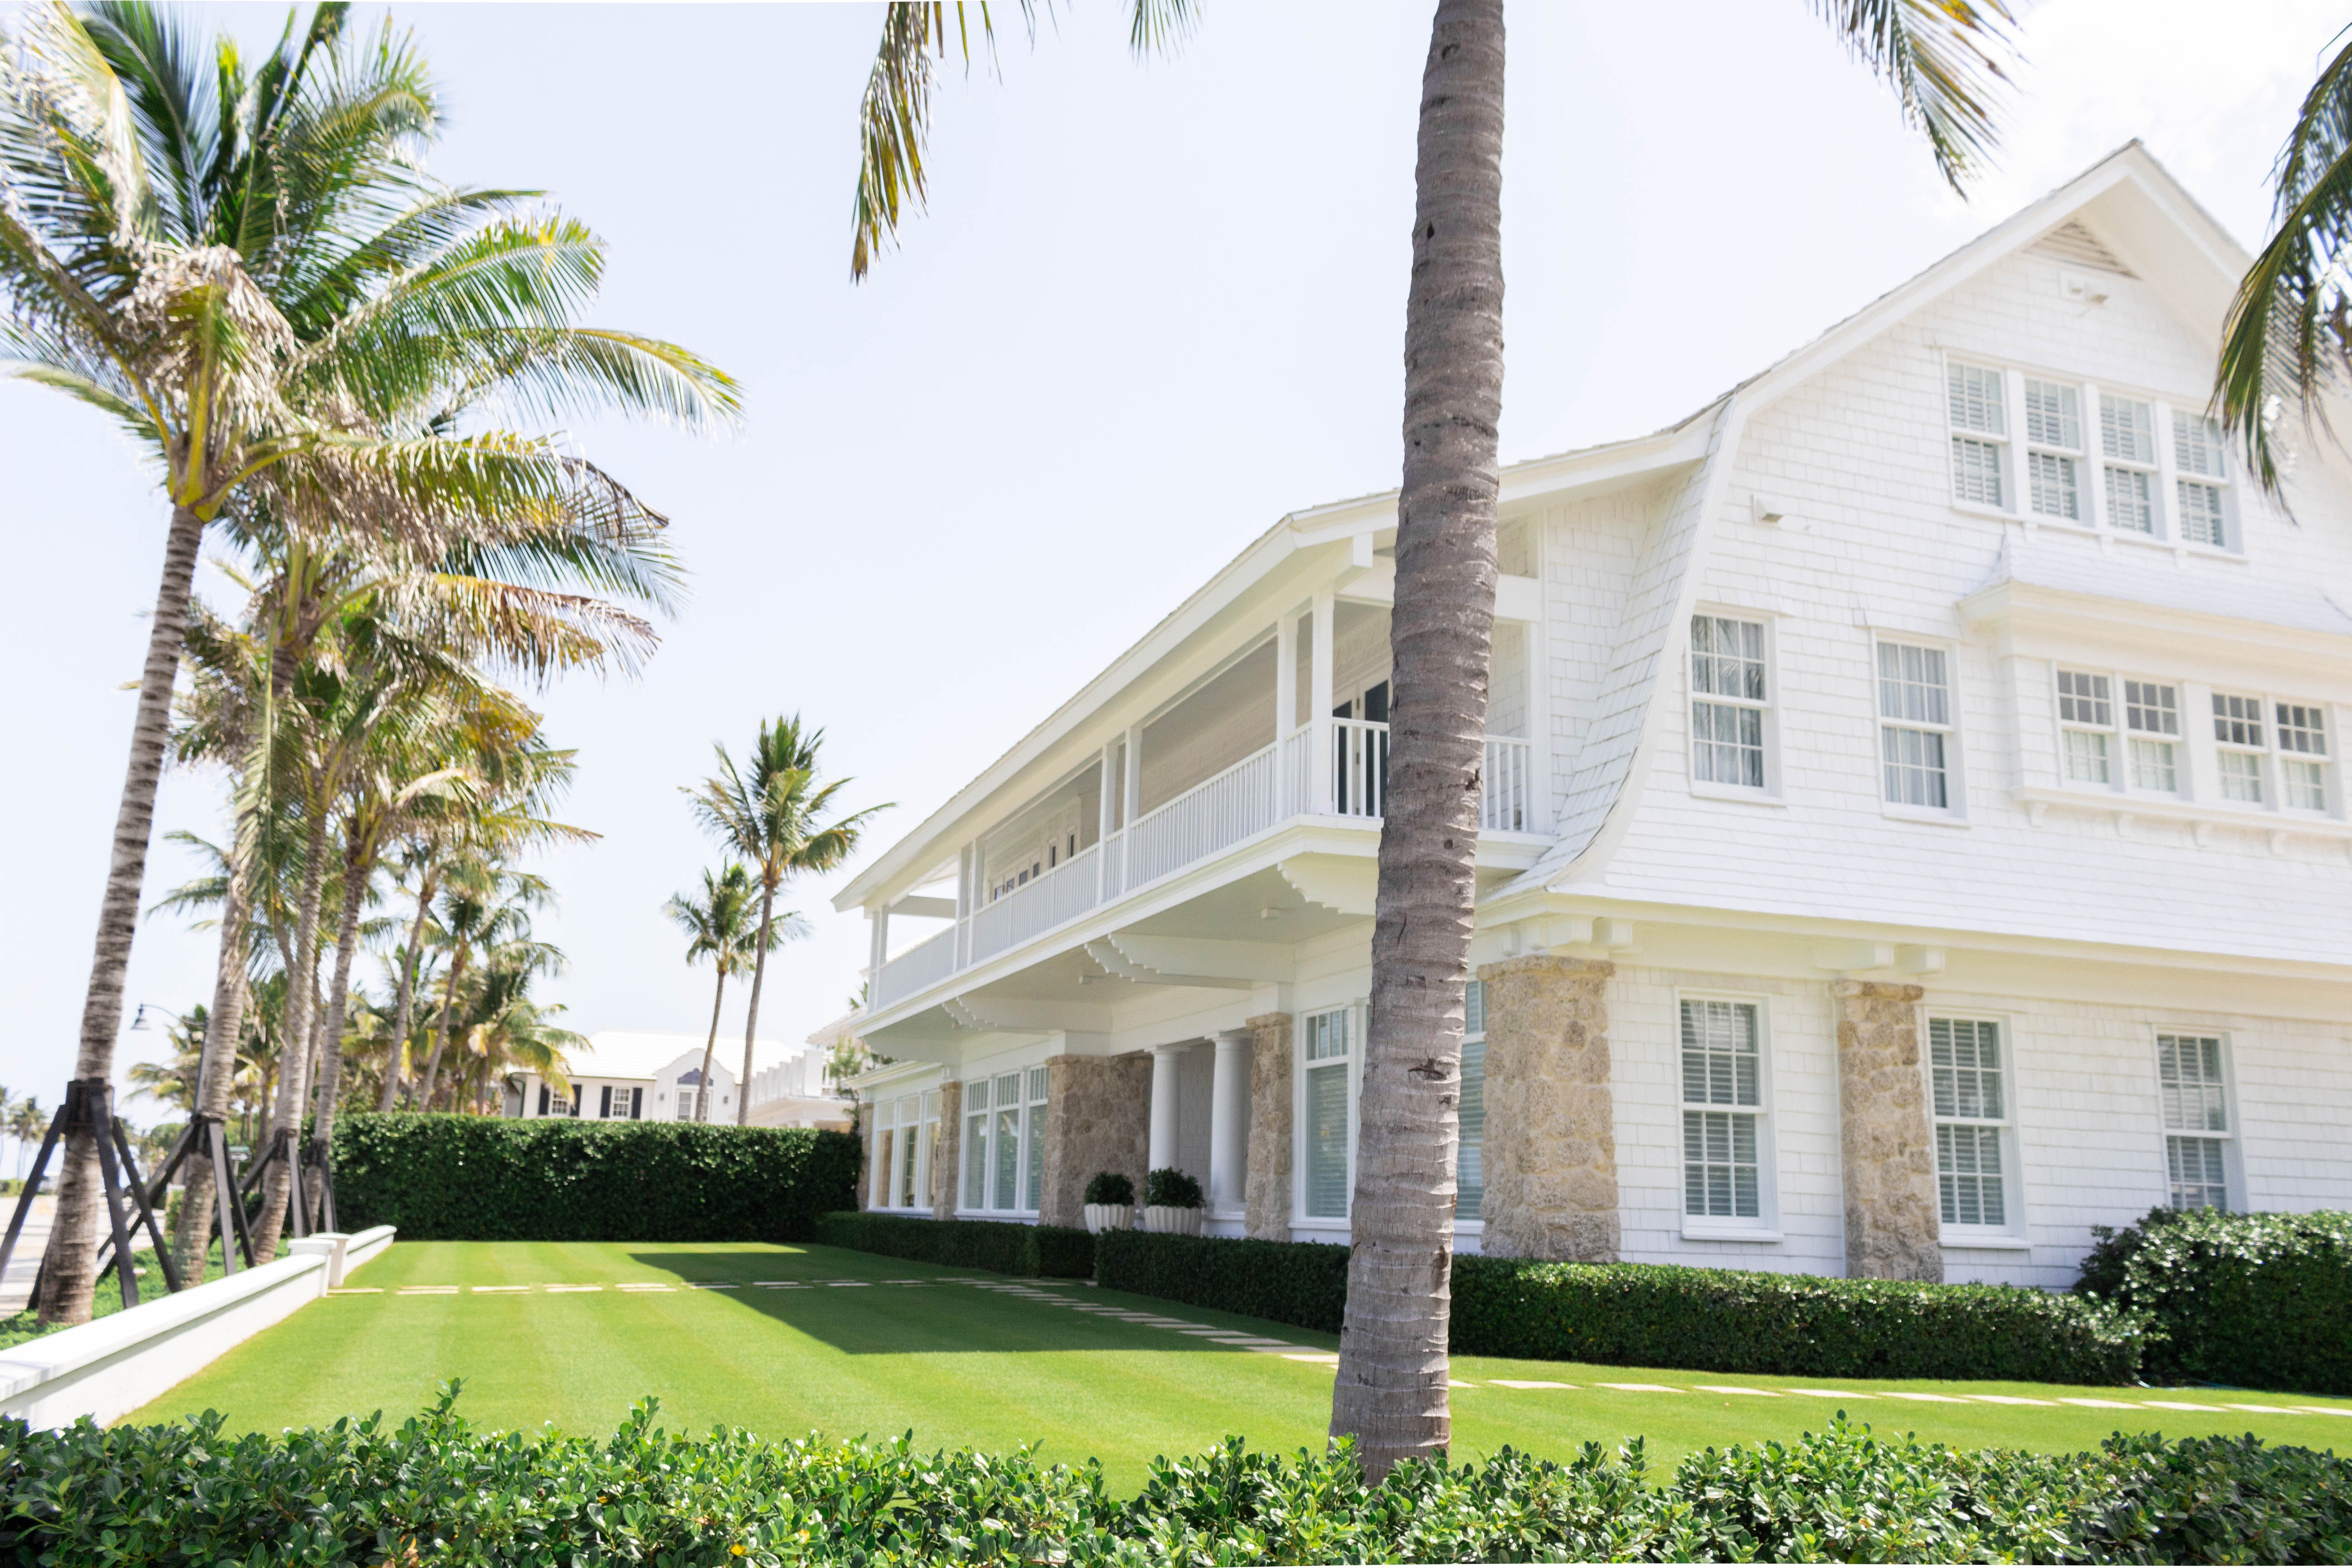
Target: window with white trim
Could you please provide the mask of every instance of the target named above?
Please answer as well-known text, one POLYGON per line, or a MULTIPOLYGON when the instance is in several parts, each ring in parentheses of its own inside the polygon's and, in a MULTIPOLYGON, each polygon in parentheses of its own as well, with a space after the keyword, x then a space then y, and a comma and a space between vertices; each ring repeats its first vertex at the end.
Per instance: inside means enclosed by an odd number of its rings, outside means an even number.
POLYGON ((2124 682, 2125 715, 2129 752, 2130 783, 2134 788, 2167 794, 2179 794, 2179 700, 2178 688, 2170 684, 2126 679, 2124 682))
POLYGON ((1881 640, 1876 647, 1885 799, 1890 804, 1942 811, 1953 808, 1950 773, 1953 726, 1948 654, 1943 648, 1881 640))
POLYGON ((1936 1137, 1940 1215, 1944 1226, 2011 1227, 2007 1145, 2010 1111, 2007 1065, 2003 1058, 2000 1025, 1986 1019, 1931 1017, 1928 1022, 1931 1103, 1936 1137))
POLYGON ((2112 762, 2114 718, 2110 679, 2106 674, 2061 668, 2056 673, 2059 712, 2065 775, 2070 781, 2111 786, 2114 782, 2112 762))
POLYGON ((2228 476, 2222 429, 2217 421, 2184 409, 2174 409, 2172 418, 2176 497, 2179 538, 2188 542, 2232 548, 2228 476))
POLYGON ((2158 532, 2156 498, 2159 493, 2153 410, 2148 403, 2104 393, 2100 395, 2102 477, 2105 498, 2105 520, 2110 528, 2153 537, 2158 532))
POLYGON ((2211 696, 2221 793, 2225 800, 2258 805, 2264 801, 2263 778, 2266 746, 2262 698, 2216 691, 2211 696))
POLYGON ((2028 377, 2022 381, 2026 441, 2026 489, 2029 509, 2033 514, 2077 522, 2084 521, 2081 456, 2083 444, 2078 388, 2065 384, 2028 377))
POLYGON ((1352 1007, 1307 1015, 1303 1021, 1301 1046, 1304 1214, 1310 1218, 1346 1218, 1351 1196, 1352 1039, 1354 1018, 1352 1007))
POLYGON ((2222 1041, 2214 1036, 2160 1034, 2157 1038, 2160 1094, 2165 1131, 2169 1205, 2175 1208, 2231 1208, 2226 1150, 2232 1134, 2224 1076, 2222 1041))
POLYGON ((1769 1157, 1759 1005, 1754 1002, 1687 998, 1679 1003, 1686 1219, 1726 1223, 1761 1222, 1764 1216, 1764 1173, 1769 1157))
POLYGON ((1695 782, 1759 791, 1767 789, 1766 734, 1769 696, 1766 631, 1761 622, 1703 614, 1692 618, 1690 661, 1692 773, 1695 782))
POLYGON ((1049 1080, 1048 1069, 1042 1066, 967 1081, 963 1089, 964 1138, 961 1207, 971 1210, 1002 1213, 1034 1213, 1039 1206, 1042 1149, 1049 1080))
POLYGON ((1486 1015, 1483 982, 1473 980, 1466 985, 1465 1033, 1461 1055, 1456 1174, 1457 1194, 1454 1213, 1456 1223, 1481 1220, 1483 1205, 1483 1148, 1486 1045, 1486 1015))
POLYGON ((1953 493, 1957 500, 2005 509, 2009 506, 2006 475, 2008 434, 2003 371, 1954 361, 1948 365, 1948 403, 1949 415, 1953 493))
POLYGON ((2325 710, 2317 705, 2273 702, 2274 732, 2280 755, 2283 795, 2286 806, 2307 811, 2326 811, 2329 806, 2329 792, 2326 774, 2328 753, 2325 710))

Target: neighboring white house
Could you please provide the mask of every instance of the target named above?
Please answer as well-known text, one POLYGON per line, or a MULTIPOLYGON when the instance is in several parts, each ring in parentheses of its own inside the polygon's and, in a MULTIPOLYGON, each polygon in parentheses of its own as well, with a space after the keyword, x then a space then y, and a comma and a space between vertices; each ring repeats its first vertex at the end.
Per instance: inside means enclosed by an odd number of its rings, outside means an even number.
MULTIPOLYGON (((2092 1233, 2162 1204, 2273 1210, 2352 1206, 2352 844, 2343 749, 2352 716, 2352 470, 2331 447, 2304 453, 2291 521, 2247 485, 2206 412, 2224 312, 2248 258, 2136 142, 1685 421, 1650 437, 1507 467, 1459 1163, 1461 1249, 1892 1277, 2068 1284, 2092 1233)), ((1202 1180, 1216 1234, 1347 1238, 1387 725, 1394 492, 1290 514, 849 886, 836 902, 872 918, 871 1004, 856 1030, 894 1063, 864 1075, 870 1205, 1074 1225, 1089 1175, 1175 1164, 1202 1180)))
MULTIPOLYGON (((503 1114, 511 1117, 566 1116, 598 1120, 694 1121, 708 1098, 702 1120, 732 1125, 737 1121, 737 1078, 726 1060, 741 1058, 741 1037, 719 1041, 708 1086, 700 1079, 706 1037, 606 1031, 593 1036, 586 1047, 565 1054, 571 1094, 528 1072, 508 1075, 503 1114)), ((756 1040, 750 1121, 752 1125, 850 1127, 850 1103, 824 1076, 824 1053, 810 1047, 764 1038, 756 1040)))

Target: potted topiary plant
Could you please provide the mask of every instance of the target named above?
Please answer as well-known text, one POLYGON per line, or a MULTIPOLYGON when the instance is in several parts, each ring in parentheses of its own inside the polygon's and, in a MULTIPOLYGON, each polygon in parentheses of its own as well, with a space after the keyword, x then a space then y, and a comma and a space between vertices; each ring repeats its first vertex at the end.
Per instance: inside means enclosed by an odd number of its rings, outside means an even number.
POLYGON ((1130 1178, 1122 1173, 1102 1172, 1091 1178, 1084 1193, 1084 1215, 1086 1227, 1091 1235, 1104 1231, 1131 1228, 1133 1221, 1134 1189, 1130 1178))
POLYGON ((1201 1236, 1204 1218, 1202 1187, 1194 1178, 1179 1169, 1165 1167, 1149 1172, 1147 1178, 1144 1214, 1145 1229, 1155 1233, 1201 1236))

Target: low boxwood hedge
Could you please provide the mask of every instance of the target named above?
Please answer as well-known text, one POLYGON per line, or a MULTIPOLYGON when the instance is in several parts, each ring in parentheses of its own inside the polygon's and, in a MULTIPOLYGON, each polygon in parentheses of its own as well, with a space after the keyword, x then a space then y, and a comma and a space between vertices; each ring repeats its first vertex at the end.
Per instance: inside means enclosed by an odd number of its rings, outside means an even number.
MULTIPOLYGON (((2146 1335, 2138 1318, 2097 1300, 2011 1287, 1920 1284, 1650 1265, 1583 1265, 1464 1256, 1454 1259, 1450 1348, 1458 1354, 1815 1377, 1960 1378, 2116 1384, 2133 1380, 2146 1335)), ((1349 1249, 1333 1245, 1218 1239, 1124 1231, 1097 1238, 1100 1285, 1336 1333, 1344 1316, 1349 1249)))
POLYGON ((347 1231, 392 1223, 404 1239, 594 1241, 800 1241, 809 1239, 817 1215, 853 1202, 862 1151, 852 1134, 803 1129, 767 1129, 675 1122, 509 1119, 449 1114, 365 1113, 342 1116, 334 1123, 333 1155, 338 1220, 347 1231))
POLYGON ((562 1566, 600 1563, 908 1568, 945 1563, 1106 1568, 1205 1563, 1795 1561, 2123 1563, 2342 1562, 2352 1556, 2352 1465, 2332 1455, 2241 1439, 2112 1438, 2096 1453, 2053 1456, 1887 1440, 1843 1421, 1795 1443, 1707 1449, 1654 1481, 1637 1438, 1612 1454, 1592 1444, 1562 1464, 1505 1450, 1482 1464, 1403 1464, 1378 1488, 1367 1487, 1348 1447, 1287 1457, 1247 1451, 1237 1437, 1204 1455, 1156 1462, 1138 1497, 1113 1497, 1097 1465, 1046 1466, 1032 1453, 917 1452, 910 1444, 765 1439, 735 1428, 695 1438, 657 1430, 649 1401, 610 1439, 471 1430, 446 1394, 436 1408, 394 1427, 378 1417, 317 1429, 230 1435, 217 1413, 177 1425, 30 1432, 20 1419, 0 1421, 0 1551, 17 1562, 107 1565, 441 1563, 562 1566))
POLYGON ((1086 1279, 1095 1271, 1095 1238, 1083 1229, 985 1221, 940 1221, 910 1216, 852 1211, 825 1214, 815 1226, 814 1239, 824 1245, 956 1268, 978 1268, 1013 1276, 1086 1279))
POLYGON ((2146 1365, 2151 1377, 2305 1392, 2352 1394, 2352 1213, 2253 1214, 2158 1209, 2121 1232, 2097 1227, 2098 1241, 2084 1264, 2078 1289, 2148 1314, 2156 1330, 2146 1365))

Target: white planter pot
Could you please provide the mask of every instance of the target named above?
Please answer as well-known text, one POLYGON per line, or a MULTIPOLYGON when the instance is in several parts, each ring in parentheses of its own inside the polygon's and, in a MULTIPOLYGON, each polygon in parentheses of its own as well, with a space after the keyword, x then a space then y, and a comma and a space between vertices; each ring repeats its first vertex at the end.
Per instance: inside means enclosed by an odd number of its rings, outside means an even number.
POLYGON ((1145 1229, 1151 1233, 1197 1236, 1202 1234, 1205 1213, 1204 1208, 1149 1205, 1143 1209, 1145 1229))
POLYGON ((1099 1234, 1106 1230, 1123 1230, 1132 1228, 1132 1205, 1088 1204, 1083 1206, 1086 1229, 1091 1234, 1099 1234))

